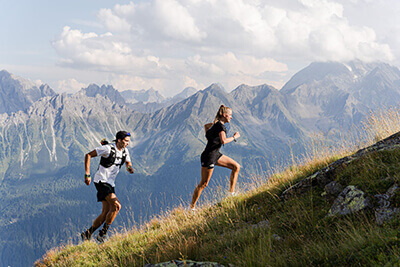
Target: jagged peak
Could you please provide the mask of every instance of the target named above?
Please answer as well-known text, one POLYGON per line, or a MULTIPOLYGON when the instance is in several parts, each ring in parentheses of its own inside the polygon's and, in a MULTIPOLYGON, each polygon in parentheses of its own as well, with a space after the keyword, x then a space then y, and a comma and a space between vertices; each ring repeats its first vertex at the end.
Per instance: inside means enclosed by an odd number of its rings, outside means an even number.
POLYGON ((232 91, 232 92, 236 91, 247 90, 255 89, 272 90, 278 90, 272 86, 268 85, 269 84, 264 84, 253 86, 248 85, 244 84, 241 84, 232 91))
POLYGON ((208 91, 213 92, 211 91, 221 92, 225 92, 225 90, 223 86, 221 85, 223 84, 218 83, 214 83, 212 84, 208 87, 203 90, 203 91, 207 92, 208 91))
POLYGON ((104 83, 101 87, 96 84, 91 84, 86 88, 84 88, 80 91, 78 93, 84 94, 90 97, 95 97, 98 95, 108 98, 114 102, 118 103, 119 104, 125 104, 124 98, 121 95, 118 90, 117 90, 111 85, 104 85, 104 83))
POLYGON ((184 89, 179 93, 175 95, 172 99, 181 98, 187 98, 191 96, 197 92, 197 90, 193 87, 187 87, 184 89))
POLYGON ((22 90, 28 90, 33 88, 37 88, 41 86, 43 84, 39 81, 34 81, 20 77, 20 76, 13 74, 5 70, 1 70, 3 71, 0 71, 0 78, 10 79, 15 81, 19 83, 21 87, 22 90))
POLYGON ((308 83, 315 81, 319 81, 329 76, 336 76, 346 74, 351 74, 351 70, 345 64, 338 62, 334 62, 314 62, 309 65, 305 68, 298 72, 285 84, 281 90, 284 93, 290 91, 295 88, 303 84, 308 83))
POLYGON ((7 75, 12 75, 6 70, 4 69, 0 71, 0 76, 7 75))

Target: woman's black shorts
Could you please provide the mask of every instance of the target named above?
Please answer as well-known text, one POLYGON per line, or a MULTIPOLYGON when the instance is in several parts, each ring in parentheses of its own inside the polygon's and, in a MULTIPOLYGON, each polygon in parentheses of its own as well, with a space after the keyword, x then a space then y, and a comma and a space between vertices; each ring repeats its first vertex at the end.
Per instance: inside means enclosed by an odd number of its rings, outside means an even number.
POLYGON ((107 183, 100 182, 98 183, 94 183, 97 190, 97 201, 99 202, 104 201, 108 194, 115 193, 115 189, 111 185, 107 183))
POLYGON ((222 154, 218 151, 214 151, 210 153, 205 153, 204 151, 201 155, 201 166, 203 167, 207 167, 208 169, 212 169, 216 165, 218 160, 223 154, 222 154))

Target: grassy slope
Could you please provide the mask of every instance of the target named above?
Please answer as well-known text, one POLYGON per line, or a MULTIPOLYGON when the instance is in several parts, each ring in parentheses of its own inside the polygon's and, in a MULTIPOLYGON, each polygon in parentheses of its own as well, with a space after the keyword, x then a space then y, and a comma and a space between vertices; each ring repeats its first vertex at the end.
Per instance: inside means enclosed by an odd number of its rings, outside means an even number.
MULTIPOLYGON (((89 241, 76 246, 66 246, 49 251, 36 265, 43 266, 138 266, 177 259, 184 259, 219 262, 225 265, 231 263, 238 266, 297 266, 320 265, 324 266, 365 265, 400 265, 400 215, 382 226, 376 226, 373 210, 366 210, 353 215, 338 217, 326 217, 335 197, 321 196, 323 189, 315 188, 310 192, 284 201, 279 199, 279 195, 292 184, 310 175, 343 156, 344 152, 335 156, 332 152, 300 166, 293 166, 280 173, 270 177, 267 183, 244 195, 225 199, 215 205, 205 207, 194 214, 189 214, 181 208, 175 209, 168 214, 155 219, 142 227, 123 234, 116 234, 107 242, 101 245, 89 241), (269 227, 254 227, 257 223, 268 221, 269 227)), ((335 180, 344 185, 356 185, 370 196, 385 192, 394 182, 400 183, 400 149, 388 151, 374 152, 337 170, 335 180)), ((380 139, 400 130, 399 110, 389 113, 372 115, 369 122, 373 138, 380 139), (388 115, 395 114, 397 119, 382 127, 383 117, 388 119, 388 115), (387 130, 386 125, 398 127, 387 130), (385 130, 384 135, 378 132, 385 130)), ((391 201, 393 206, 400 206, 400 192, 391 201)))
MULTIPOLYGON (((137 266, 176 259, 186 259, 218 262, 226 265, 230 263, 240 266, 328 265, 337 266, 351 264, 371 265, 400 264, 400 233, 398 229, 400 217, 397 217, 382 227, 375 224, 373 210, 368 210, 355 215, 330 218, 325 217, 334 199, 321 196, 323 190, 318 188, 308 193, 283 202, 279 198, 280 193, 292 183, 308 176, 338 158, 333 158, 318 162, 314 162, 300 167, 295 167, 272 177, 268 183, 254 191, 235 198, 228 198, 213 206, 207 207, 194 214, 188 214, 182 209, 175 209, 168 215, 153 220, 142 228, 123 234, 117 234, 102 246, 90 241, 77 246, 68 246, 51 251, 36 265, 41 266, 75 266, 79 265, 106 266, 137 266), (253 227, 252 225, 268 220, 270 227, 253 227)), ((354 162, 338 172, 336 180, 345 185, 352 184, 358 186, 369 194, 384 193, 392 184, 400 179, 400 151, 395 150, 374 153, 354 162)), ((397 195, 395 205, 400 206, 400 195, 397 195)))

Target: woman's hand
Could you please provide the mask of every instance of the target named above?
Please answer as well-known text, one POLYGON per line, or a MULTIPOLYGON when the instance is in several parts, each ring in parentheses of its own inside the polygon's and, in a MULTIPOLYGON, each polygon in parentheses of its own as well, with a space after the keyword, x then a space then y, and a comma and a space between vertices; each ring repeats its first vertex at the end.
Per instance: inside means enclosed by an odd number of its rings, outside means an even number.
POLYGON ((239 138, 240 137, 240 133, 239 132, 235 132, 233 136, 235 140, 239 138))

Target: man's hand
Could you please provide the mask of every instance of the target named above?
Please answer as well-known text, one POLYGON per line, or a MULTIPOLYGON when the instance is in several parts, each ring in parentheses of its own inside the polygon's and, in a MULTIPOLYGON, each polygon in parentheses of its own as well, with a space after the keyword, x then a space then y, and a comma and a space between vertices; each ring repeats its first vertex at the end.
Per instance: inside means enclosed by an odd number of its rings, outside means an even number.
POLYGON ((85 183, 86 185, 90 185, 91 181, 91 177, 90 174, 85 174, 85 183))
POLYGON ((134 171, 132 167, 133 166, 127 166, 127 171, 132 174, 134 173, 134 171))

